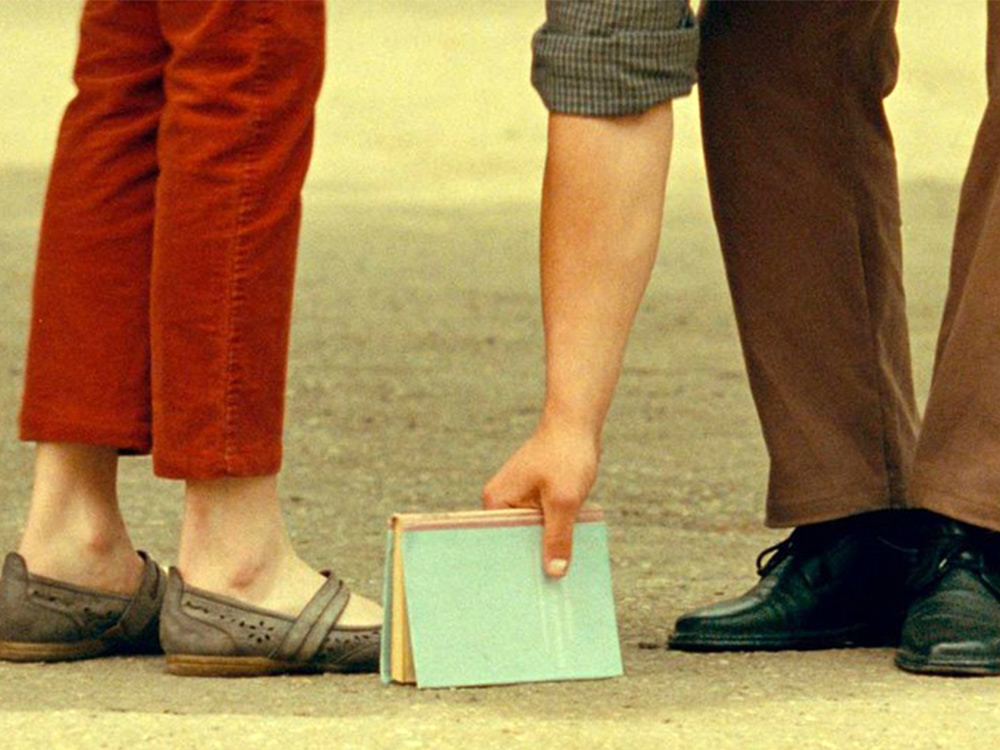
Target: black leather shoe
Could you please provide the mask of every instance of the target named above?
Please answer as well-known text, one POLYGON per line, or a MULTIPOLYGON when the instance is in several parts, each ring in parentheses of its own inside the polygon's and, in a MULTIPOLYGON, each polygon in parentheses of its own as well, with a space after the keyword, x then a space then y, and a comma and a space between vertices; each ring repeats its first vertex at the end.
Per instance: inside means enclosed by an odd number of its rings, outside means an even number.
POLYGON ((672 649, 695 651, 731 651, 809 649, 897 645, 906 608, 904 584, 910 575, 916 555, 915 547, 901 546, 885 538, 891 524, 899 524, 903 514, 884 512, 797 528, 788 539, 762 552, 757 562, 759 582, 743 596, 708 606, 680 617, 667 645, 672 649))
POLYGON ((947 675, 1000 675, 1000 534, 976 528, 954 521, 943 522, 921 556, 913 583, 916 593, 906 618, 896 659, 897 666, 910 672, 947 675))

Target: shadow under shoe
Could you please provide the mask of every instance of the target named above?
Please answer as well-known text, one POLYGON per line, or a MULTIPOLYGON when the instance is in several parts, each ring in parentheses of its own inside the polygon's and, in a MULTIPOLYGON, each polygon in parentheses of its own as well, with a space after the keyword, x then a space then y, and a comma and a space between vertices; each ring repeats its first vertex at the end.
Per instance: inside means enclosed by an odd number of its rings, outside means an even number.
POLYGON ((912 585, 917 592, 906 618, 895 664, 906 671, 924 674, 951 675, 1000 675, 1000 534, 954 522, 944 522, 929 543, 920 561, 912 585))
POLYGON ((28 573, 24 558, 16 553, 7 554, 0 579, 0 660, 24 662, 77 660, 116 654, 161 653, 158 637, 159 615, 167 580, 156 563, 144 553, 139 552, 145 566, 139 590, 131 597, 77 586, 28 573))
POLYGON ((916 558, 916 550, 887 539, 885 515, 878 519, 862 516, 798 528, 784 541, 763 551, 757 560, 759 582, 742 596, 705 607, 679 617, 667 644, 670 649, 693 651, 797 650, 898 645, 907 602, 905 585, 916 558))

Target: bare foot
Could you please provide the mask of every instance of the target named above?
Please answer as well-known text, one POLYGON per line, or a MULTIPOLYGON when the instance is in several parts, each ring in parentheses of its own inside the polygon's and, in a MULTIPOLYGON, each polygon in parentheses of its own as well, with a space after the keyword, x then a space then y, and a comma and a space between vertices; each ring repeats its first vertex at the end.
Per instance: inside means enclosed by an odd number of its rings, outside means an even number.
MULTIPOLYGON (((292 553, 271 562, 267 567, 261 567, 254 571, 247 569, 241 575, 233 576, 227 571, 206 569, 181 570, 185 582, 192 586, 291 617, 297 617, 327 579, 292 553)), ((352 593, 338 623, 343 626, 372 627, 380 625, 382 621, 382 607, 366 598, 352 593)))
POLYGON ((341 626, 372 627, 383 624, 383 608, 378 604, 367 598, 352 594, 339 622, 341 626))
MULTIPOLYGON (((306 563, 296 556, 293 560, 286 561, 286 568, 278 577, 272 587, 270 594, 253 603, 257 606, 294 617, 300 613, 327 579, 309 567, 306 563)), ((380 625, 382 621, 382 608, 370 599, 352 593, 338 622, 340 626, 373 627, 380 625)))

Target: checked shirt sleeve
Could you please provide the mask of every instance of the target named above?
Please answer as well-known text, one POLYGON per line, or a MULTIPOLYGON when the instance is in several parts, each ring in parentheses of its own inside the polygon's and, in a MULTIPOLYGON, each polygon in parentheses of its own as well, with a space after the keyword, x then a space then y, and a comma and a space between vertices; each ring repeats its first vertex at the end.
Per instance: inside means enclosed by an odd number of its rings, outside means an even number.
POLYGON ((546 0, 547 20, 533 38, 532 82, 549 111, 592 116, 613 116, 640 113, 660 102, 689 94, 695 82, 698 47, 698 29, 687 0, 546 0))

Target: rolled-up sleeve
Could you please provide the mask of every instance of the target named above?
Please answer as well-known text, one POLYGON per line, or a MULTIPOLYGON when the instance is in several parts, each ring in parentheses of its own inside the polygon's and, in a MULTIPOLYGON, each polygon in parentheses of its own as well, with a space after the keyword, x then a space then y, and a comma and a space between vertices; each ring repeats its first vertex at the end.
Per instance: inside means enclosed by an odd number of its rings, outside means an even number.
POLYGON ((687 0, 546 0, 547 20, 533 38, 532 82, 549 111, 594 116, 613 116, 640 113, 660 102, 689 94, 695 82, 698 47, 698 28, 687 0))

